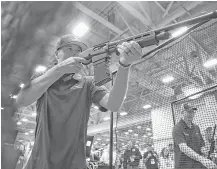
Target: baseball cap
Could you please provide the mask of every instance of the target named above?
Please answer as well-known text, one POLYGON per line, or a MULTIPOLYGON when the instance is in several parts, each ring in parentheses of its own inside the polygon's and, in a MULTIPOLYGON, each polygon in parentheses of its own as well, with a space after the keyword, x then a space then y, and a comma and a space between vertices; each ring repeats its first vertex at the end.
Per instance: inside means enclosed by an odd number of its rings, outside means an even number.
POLYGON ((198 109, 194 107, 188 103, 184 103, 183 105, 182 103, 182 109, 186 111, 192 110, 196 110, 198 109))
POLYGON ((56 49, 57 50, 64 46, 70 45, 72 44, 77 45, 82 48, 80 49, 83 51, 87 49, 87 45, 80 41, 75 37, 71 34, 67 34, 69 35, 65 35, 61 37, 57 44, 56 49))

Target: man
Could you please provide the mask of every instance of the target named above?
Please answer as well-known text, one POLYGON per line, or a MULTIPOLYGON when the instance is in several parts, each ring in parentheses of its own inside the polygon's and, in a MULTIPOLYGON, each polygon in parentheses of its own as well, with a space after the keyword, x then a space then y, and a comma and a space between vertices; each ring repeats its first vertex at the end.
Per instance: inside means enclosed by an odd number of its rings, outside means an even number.
POLYGON ((109 92, 103 87, 96 86, 92 77, 79 76, 78 74, 82 68, 82 63, 87 63, 80 52, 86 50, 87 46, 71 35, 64 35, 57 44, 55 55, 58 63, 45 72, 36 74, 32 77, 30 83, 25 86, 19 93, 16 101, 18 107, 25 107, 36 101, 37 113, 37 121, 35 142, 31 156, 26 169, 85 169, 85 148, 87 128, 87 124, 89 117, 91 105, 93 103, 106 109, 116 112, 120 107, 124 99, 127 89, 129 68, 132 63, 140 59, 142 55, 142 49, 137 43, 133 41, 129 43, 125 42, 117 48, 120 53, 120 57, 119 66, 115 83, 111 91, 109 92))
MULTIPOLYGON (((107 145, 106 149, 103 150, 103 153, 100 159, 100 161, 104 162, 105 164, 109 165, 109 159, 110 145, 107 145)), ((116 152, 113 148, 113 166, 114 166, 116 159, 116 152)))
POLYGON ((159 167, 159 158, 157 154, 154 150, 154 149, 151 144, 148 144, 147 150, 148 151, 144 153, 143 158, 146 168, 147 169, 158 169, 159 167))
POLYGON ((201 168, 216 169, 217 167, 212 161, 203 157, 201 151, 202 147, 204 147, 204 141, 200 131, 199 127, 193 123, 193 121, 197 108, 193 107, 190 104, 186 103, 182 105, 182 116, 180 121, 174 126, 172 135, 173 137, 174 142, 175 164, 175 168, 178 169, 197 169, 201 168))
POLYGON ((124 169, 139 169, 139 165, 140 159, 142 159, 141 153, 140 152, 138 148, 134 147, 132 141, 128 141, 127 146, 127 148, 124 152, 124 160, 123 165, 124 169))

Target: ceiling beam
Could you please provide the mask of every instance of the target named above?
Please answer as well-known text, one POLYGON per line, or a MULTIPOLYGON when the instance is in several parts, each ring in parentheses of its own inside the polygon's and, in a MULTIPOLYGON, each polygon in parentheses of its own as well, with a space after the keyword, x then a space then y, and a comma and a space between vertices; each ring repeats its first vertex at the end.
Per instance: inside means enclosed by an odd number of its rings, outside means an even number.
MULTIPOLYGON (((156 27, 158 27, 156 28, 162 27, 169 24, 170 22, 186 13, 186 10, 182 8, 178 8, 178 9, 174 11, 171 13, 169 14, 171 15, 167 17, 162 20, 158 23, 156 27)), ((188 2, 185 4, 182 5, 189 11, 197 6, 203 2, 201 1, 194 1, 192 2, 188 2)))
POLYGON ((131 6, 126 2, 122 1, 116 1, 124 8, 132 15, 140 21, 149 29, 150 29, 151 22, 147 19, 137 10, 131 6))
POLYGON ((78 2, 73 2, 73 4, 76 8, 80 10, 84 13, 91 17, 99 22, 113 31, 118 34, 121 34, 122 32, 122 30, 121 30, 117 27, 108 21, 97 14, 82 4, 78 2))
POLYGON ((137 1, 139 5, 140 9, 141 9, 145 16, 149 21, 151 24, 152 25, 153 24, 151 19, 149 15, 143 7, 140 1, 137 1))
POLYGON ((163 18, 165 18, 165 17, 168 13, 168 12, 172 5, 174 1, 171 1, 167 7, 164 13, 163 18))
MULTIPOLYGON (((163 8, 161 4, 157 1, 153 1, 161 10, 161 11, 165 13, 166 11, 167 10, 163 8)), ((176 19, 172 20, 176 23, 177 23, 176 19)), ((167 13, 167 15, 171 15, 169 14, 167 13)))
POLYGON ((135 35, 135 33, 132 29, 131 27, 126 20, 123 15, 119 12, 119 14, 122 19, 127 27, 130 31, 133 36, 135 35))

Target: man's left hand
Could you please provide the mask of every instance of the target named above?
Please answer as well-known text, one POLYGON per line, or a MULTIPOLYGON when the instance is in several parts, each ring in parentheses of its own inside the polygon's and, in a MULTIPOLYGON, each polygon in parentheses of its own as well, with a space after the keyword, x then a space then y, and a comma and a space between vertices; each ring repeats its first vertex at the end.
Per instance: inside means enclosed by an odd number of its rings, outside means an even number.
POLYGON ((127 65, 131 64, 136 61, 137 61, 141 58, 143 54, 142 53, 142 49, 138 43, 134 41, 130 41, 132 42, 123 42, 122 45, 118 45, 118 48, 117 48, 120 53, 120 60, 122 64, 127 65))

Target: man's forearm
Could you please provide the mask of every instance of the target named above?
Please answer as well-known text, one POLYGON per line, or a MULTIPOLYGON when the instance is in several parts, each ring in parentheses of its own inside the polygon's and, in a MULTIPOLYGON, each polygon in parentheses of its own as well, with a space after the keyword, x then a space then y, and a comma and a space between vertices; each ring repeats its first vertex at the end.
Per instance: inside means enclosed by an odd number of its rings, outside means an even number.
POLYGON ((112 88, 112 90, 110 92, 107 105, 110 110, 116 112, 117 112, 122 104, 123 101, 126 94, 128 84, 128 80, 129 70, 131 68, 124 68, 120 66, 119 67, 116 78, 114 85, 112 88))
POLYGON ((58 66, 54 66, 53 68, 49 69, 46 73, 39 77, 33 80, 26 86, 21 90, 17 97, 16 102, 18 107, 25 107, 31 104, 41 97, 44 92, 56 81, 64 74, 59 71, 58 66))
POLYGON ((189 157, 195 160, 200 162, 204 157, 203 157, 200 155, 196 153, 196 152, 186 145, 187 146, 184 146, 180 148, 183 153, 189 157))

